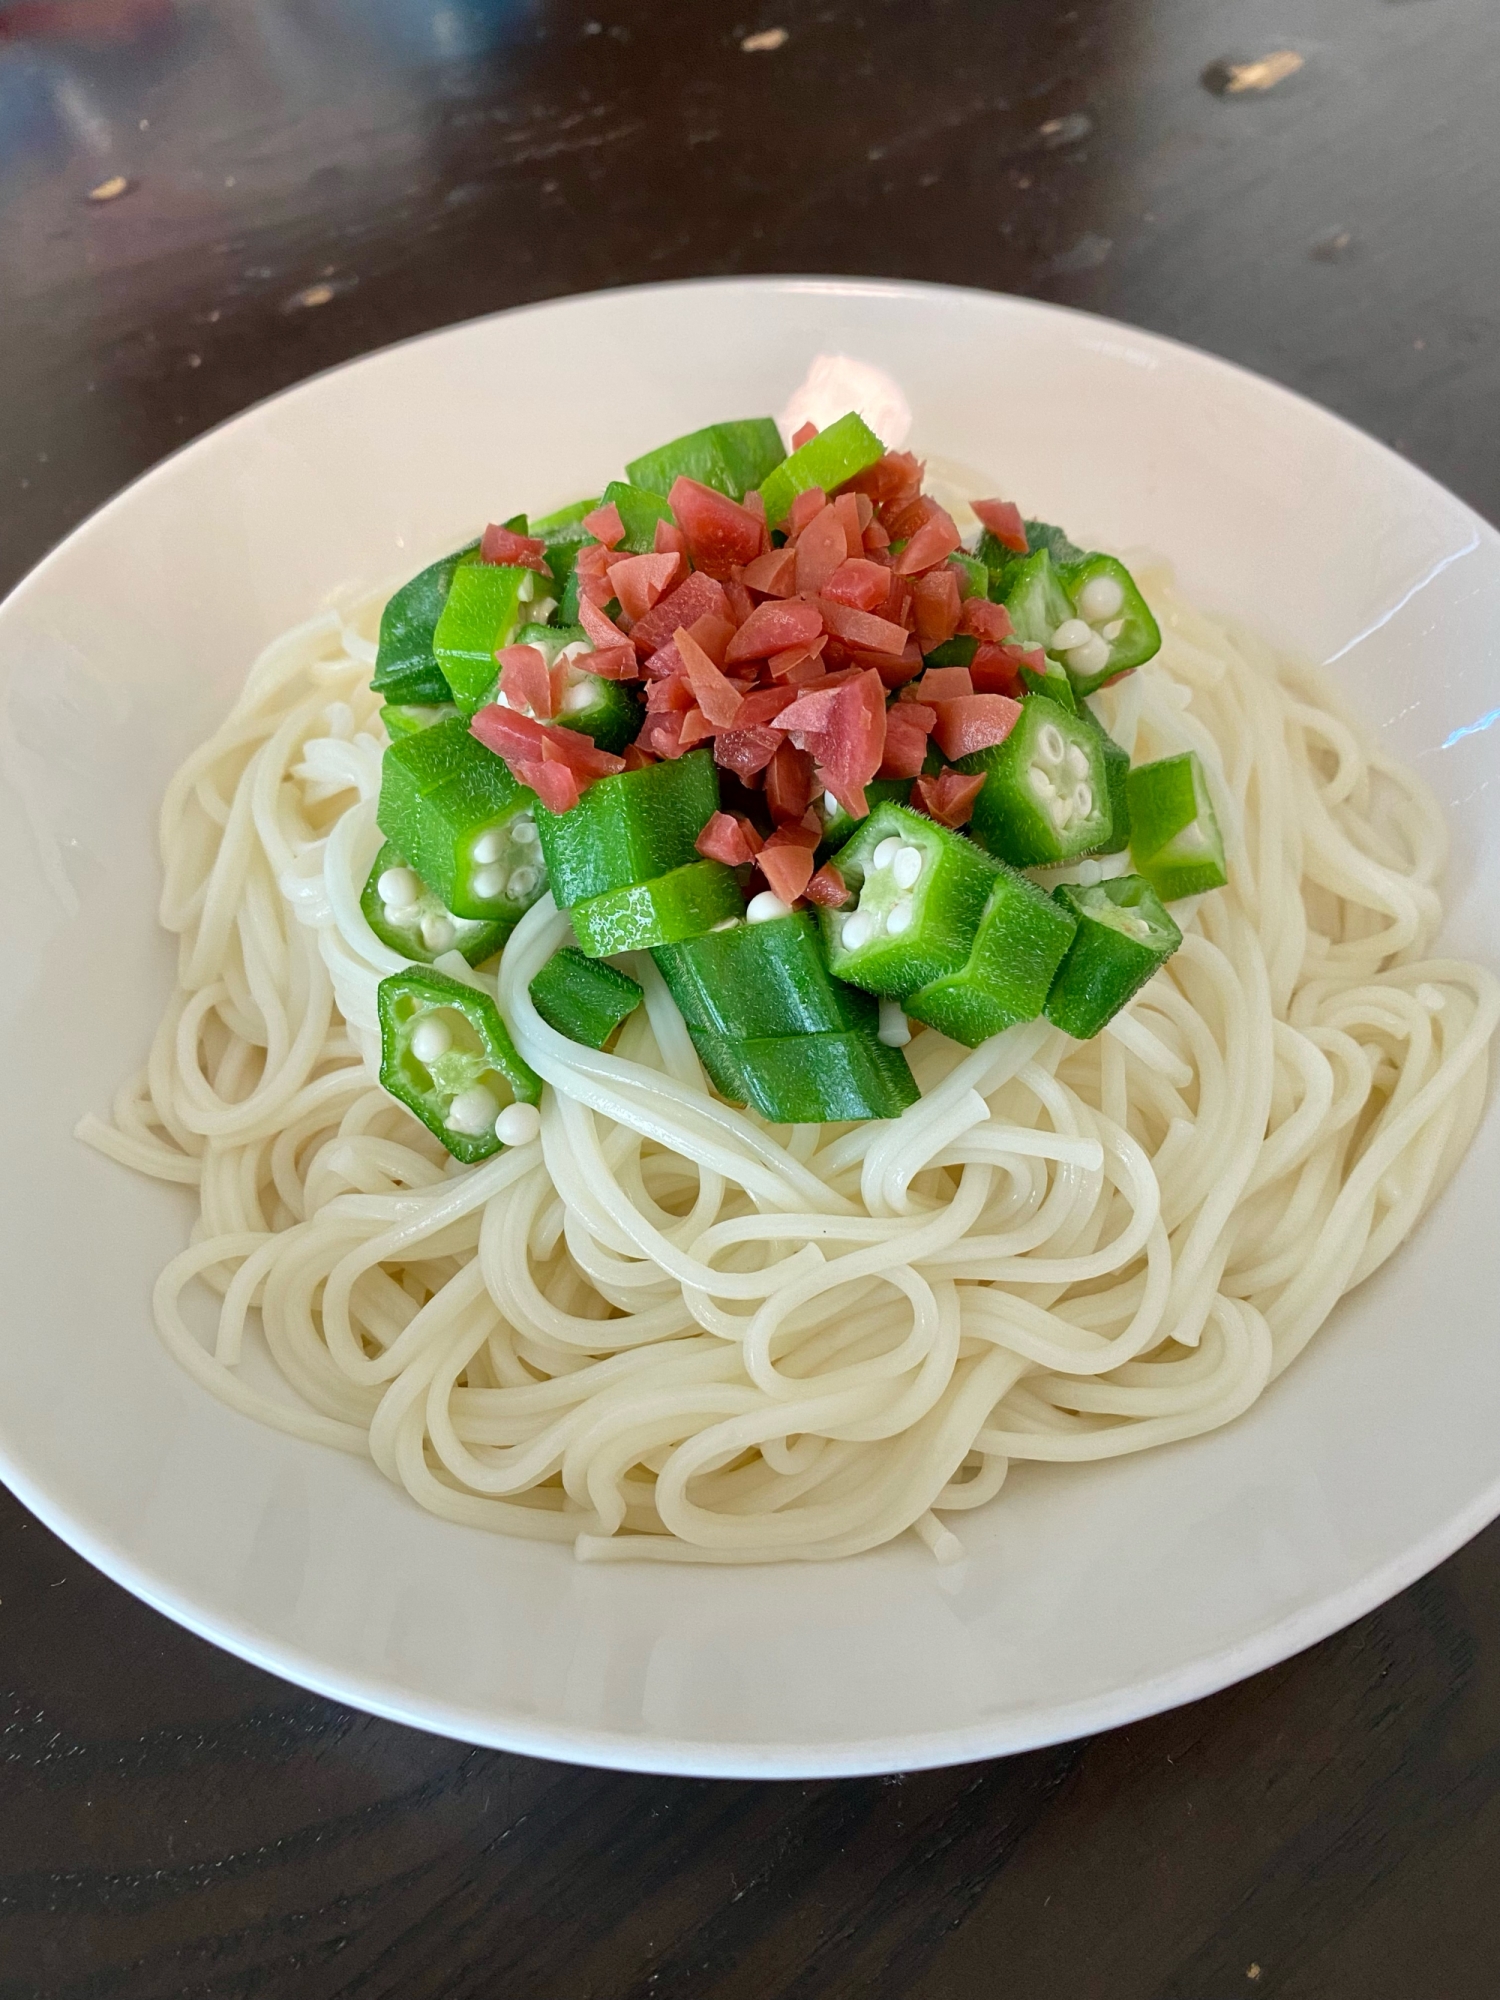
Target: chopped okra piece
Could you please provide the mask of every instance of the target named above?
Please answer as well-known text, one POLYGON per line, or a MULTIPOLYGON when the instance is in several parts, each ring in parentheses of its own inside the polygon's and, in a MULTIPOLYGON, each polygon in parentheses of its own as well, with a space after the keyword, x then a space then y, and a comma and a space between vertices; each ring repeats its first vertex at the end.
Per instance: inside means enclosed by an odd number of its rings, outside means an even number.
POLYGON ((472 920, 455 915, 427 885, 395 846, 387 842, 378 853, 361 896, 361 909, 373 932, 391 949, 419 963, 429 963, 450 950, 458 950, 471 965, 477 965, 501 950, 514 925, 507 919, 472 920))
POLYGON ((787 516, 798 493, 817 487, 829 494, 885 456, 882 442, 857 414, 850 411, 782 460, 759 484, 770 527, 779 527, 787 516))
POLYGON ((833 860, 856 902, 819 914, 834 976, 871 992, 899 998, 964 966, 997 874, 997 864, 966 838, 904 807, 884 803, 875 810, 833 860))
POLYGON ((468 716, 490 701, 498 678, 496 651, 510 644, 520 624, 539 615, 533 606, 551 591, 547 581, 531 569, 517 566, 476 563, 459 566, 433 636, 433 650, 457 705, 468 716))
POLYGON ((1075 710, 1081 719, 1092 724, 1097 733, 1104 758, 1107 793, 1110 805, 1111 826, 1110 835, 1095 851, 1101 853, 1123 853, 1131 844, 1132 818, 1129 791, 1131 765, 1129 755, 1108 733, 1085 702, 1075 710))
POLYGON ((1131 854, 1136 867, 1165 902, 1226 886, 1227 880, 1222 836, 1213 809, 1202 765, 1195 752, 1187 752, 1130 769, 1131 854))
POLYGON ((1070 911, 1025 877, 1002 865, 982 915, 967 962, 961 970, 930 983, 905 998, 905 1011, 971 1048, 1007 1028, 1042 1014, 1055 974, 1072 941, 1078 923, 1070 911))
POLYGON ((683 475, 738 501, 765 478, 786 456, 779 430, 771 418, 757 418, 716 424, 686 435, 626 464, 630 484, 651 494, 667 496, 676 478, 683 475))
POLYGON ((531 525, 530 534, 548 544, 561 543, 569 540, 586 541, 589 533, 582 525, 586 517, 598 507, 601 502, 596 498, 587 498, 572 503, 537 520, 531 525))
POLYGON ((591 957, 605 957, 621 951, 674 944, 712 929, 716 924, 741 918, 746 905, 733 872, 719 862, 702 859, 573 904, 570 913, 579 948, 591 957))
POLYGON ((878 1011, 874 999, 832 977, 818 925, 806 910, 757 923, 752 905, 749 921, 703 934, 674 946, 659 948, 654 957, 689 1029, 704 1029, 742 1039, 829 1033, 875 1026, 878 1011))
POLYGON ((1017 563, 1005 576, 1003 601, 1010 616, 1016 641, 1027 647, 1040 647, 1051 653, 1053 631, 1074 617, 1073 606, 1057 575, 1049 552, 1044 548, 1017 563))
POLYGON ((536 797, 513 778, 503 762, 473 737, 464 718, 458 717, 392 743, 384 754, 377 820, 381 830, 452 913, 470 920, 515 922, 547 887, 547 869, 535 822, 536 797))
POLYGON ((580 1044, 602 1051, 627 1017, 640 1005, 644 994, 640 985, 626 974, 600 960, 591 959, 571 947, 562 948, 551 957, 531 981, 528 992, 542 1019, 559 1033, 580 1044))
POLYGON ((381 710, 381 717, 390 739, 413 734, 456 716, 459 710, 451 703, 425 705, 385 703, 381 710))
POLYGON ((638 735, 644 711, 639 696, 626 684, 588 671, 587 659, 595 647, 582 626, 529 624, 519 627, 512 644, 533 646, 542 653, 550 669, 561 658, 566 670, 556 722, 589 736, 600 749, 616 754, 638 735))
MULTIPOLYGON (((673 522, 671 507, 662 494, 625 481, 612 481, 606 488, 601 505, 614 504, 625 532, 621 548, 628 553, 649 553, 654 551, 657 522, 673 522)), ((713 483, 705 479, 699 483, 713 483)))
POLYGON ((535 523, 531 533, 546 546, 546 557, 553 579, 548 591, 559 598, 559 615, 566 623, 576 620, 578 613, 578 590, 575 568, 579 550, 593 538, 583 524, 584 517, 598 506, 598 500, 587 500, 575 503, 535 523))
POLYGON ((979 641, 973 634, 958 633, 924 655, 924 665, 935 667, 970 667, 978 650, 979 641))
POLYGON ((621 889, 698 861, 695 839, 719 807, 718 778, 710 750, 696 750, 675 761, 664 761, 602 779, 589 786, 576 806, 560 816, 539 805, 536 817, 555 900, 561 909, 621 889))
POLYGON ((741 1039, 700 1029, 689 1031, 706 1070, 720 1093, 735 1102, 747 1102, 771 1123, 822 1123, 896 1117, 921 1095, 902 1050, 882 1043, 873 1029, 741 1039))
POLYGON ((1078 694, 1086 695, 1116 676, 1145 663, 1161 649, 1160 629, 1127 568, 1112 556, 1092 552, 1057 568, 1058 577, 1075 610, 1072 620, 1052 633, 1048 650, 1061 656, 1078 694))
MULTIPOLYGON (((814 801, 814 809, 823 826, 819 852, 821 856, 845 844, 864 821, 849 813, 829 791, 814 801)), ((876 779, 865 784, 865 793, 871 812, 882 803, 908 804, 913 784, 911 779, 889 780, 876 779)))
POLYGON ((1048 1020, 1078 1040, 1091 1039, 1112 1019, 1182 943, 1182 933, 1147 882, 1139 875, 1126 875, 1091 885, 1063 885, 1053 892, 1056 899, 1077 921, 1077 931, 1054 979, 1045 1010, 1048 1020))
POLYGON ((986 564, 979 558, 959 549, 947 558, 949 566, 961 572, 968 585, 966 595, 988 596, 990 583, 990 572, 986 564))
POLYGON ((1023 665, 1019 671, 1019 678, 1025 692, 1043 694, 1071 714, 1079 713, 1079 705, 1068 673, 1059 661, 1050 657, 1045 660, 1045 671, 1040 672, 1023 665))
POLYGON ((467 1164, 483 1160, 509 1144, 526 1143, 540 1129, 534 1112, 519 1109, 537 1105, 542 1082, 518 1054, 493 1000, 485 993, 430 969, 412 969, 382 980, 376 996, 381 1033, 380 1081, 385 1089, 415 1115, 454 1156, 467 1164))
POLYGON ((958 768, 967 773, 983 772, 987 780, 975 801, 972 816, 973 835, 987 850, 1015 866, 1052 865, 1099 848, 1111 838, 1108 772, 1097 726, 1037 694, 1023 699, 1020 719, 1004 741, 959 760, 958 768))
POLYGON ((434 651, 434 634, 458 568, 476 563, 479 546, 477 542, 430 565, 393 594, 383 610, 380 622, 376 666, 371 682, 372 690, 396 705, 443 705, 452 701, 451 691, 434 651))

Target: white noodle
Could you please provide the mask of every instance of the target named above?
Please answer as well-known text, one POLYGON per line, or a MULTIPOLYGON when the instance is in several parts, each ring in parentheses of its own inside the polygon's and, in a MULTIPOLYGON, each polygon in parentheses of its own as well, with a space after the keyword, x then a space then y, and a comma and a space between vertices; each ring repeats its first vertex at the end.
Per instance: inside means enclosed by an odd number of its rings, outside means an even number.
POLYGON ((1163 652, 1099 705, 1138 760, 1192 747, 1202 756, 1229 848, 1231 886, 1184 911, 1185 947, 1103 1035, 1084 1045, 1035 1022, 970 1053, 922 1030, 909 1051, 926 1096, 894 1123, 778 1130, 713 1098, 666 988, 642 954, 647 1001, 611 1055, 578 1048, 539 1019, 526 986, 569 929, 545 897, 515 932, 494 982, 450 956, 444 966, 495 993, 519 1048, 546 1081, 540 1139, 466 1171, 375 1085, 377 982, 400 963, 363 922, 358 896, 374 855, 382 732, 368 684, 374 604, 317 619, 267 650, 228 721, 175 777, 162 808, 163 922, 181 938, 179 981, 143 1074, 79 1134, 127 1166, 201 1191, 194 1240, 157 1283, 155 1317, 170 1351, 223 1401, 296 1435, 364 1454, 435 1514, 492 1529, 571 1542, 580 1557, 742 1562, 849 1555, 911 1530, 945 1563, 963 1552, 943 1518, 991 1500, 1014 1458, 1081 1461, 1144 1449, 1228 1423, 1301 1350, 1342 1294, 1397 1248, 1458 1164, 1480 1113, 1500 987, 1477 966, 1424 956, 1439 922, 1445 830, 1416 778, 1361 742, 1307 669, 1200 615, 1154 577, 1163 652), (194 1277, 222 1296, 213 1346, 193 1334, 177 1302, 194 1277), (245 1380, 241 1361, 257 1326, 283 1388, 269 1393, 245 1380))

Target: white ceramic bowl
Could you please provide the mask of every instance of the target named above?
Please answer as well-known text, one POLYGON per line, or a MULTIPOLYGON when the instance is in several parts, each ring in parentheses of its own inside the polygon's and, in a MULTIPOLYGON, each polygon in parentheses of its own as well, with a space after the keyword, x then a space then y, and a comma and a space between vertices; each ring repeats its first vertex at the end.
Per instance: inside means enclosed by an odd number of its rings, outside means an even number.
POLYGON ((1500 1242, 1494 1207, 1500 1119, 1489 1116, 1459 1177, 1411 1244, 1337 1311, 1312 1348, 1243 1420, 1210 1437, 1087 1469, 1018 1468, 999 1503, 963 1524, 970 1558, 944 1571, 913 1540, 837 1566, 742 1569, 577 1567, 568 1552, 436 1522, 366 1464, 260 1429, 196 1388, 157 1345, 147 1305, 154 1274, 190 1226, 188 1197, 136 1179, 76 1144, 70 1128, 140 1061, 168 985, 171 951, 156 925, 155 807, 168 772, 228 705, 253 654, 340 585, 396 578, 470 534, 476 522, 593 491, 635 452, 713 418, 779 408, 817 351, 845 351, 888 369, 912 401, 917 448, 968 462, 1080 539, 1166 551, 1191 592, 1335 666, 1363 713, 1437 786, 1454 827, 1450 945, 1493 957, 1500 880, 1500 540, 1471 511, 1380 445, 1281 389, 1162 339, 1056 308, 973 292, 881 283, 742 280, 625 291, 530 308, 422 338, 331 372, 252 410, 165 462, 77 531, 0 608, 0 843, 7 869, 0 1101, 6 1143, 0 1241, 7 1281, 0 1331, 0 1474, 46 1523, 120 1583, 199 1633, 295 1681, 392 1718, 511 1750, 645 1770, 782 1777, 883 1771, 991 1756, 1123 1722, 1227 1684, 1327 1634, 1428 1570, 1500 1510, 1500 1242))

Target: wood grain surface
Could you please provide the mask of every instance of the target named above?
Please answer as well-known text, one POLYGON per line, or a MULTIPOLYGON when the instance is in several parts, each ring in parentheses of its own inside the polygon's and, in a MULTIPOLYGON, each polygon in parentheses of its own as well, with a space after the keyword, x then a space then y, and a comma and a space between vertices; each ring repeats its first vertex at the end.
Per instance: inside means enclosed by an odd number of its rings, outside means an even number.
MULTIPOLYGON (((0 589, 118 486, 212 423, 325 365, 451 320, 581 288, 706 273, 795 270, 913 276, 1030 293, 1097 309, 1207 347, 1303 390, 1394 444, 1493 518, 1500 516, 1500 22, 1488 0, 1110 0, 1064 8, 1038 0, 609 0, 0 0, 0 589)), ((1402 1598, 1309 1653, 1205 1703, 1087 1743, 904 1780, 763 1786, 611 1776, 468 1749, 347 1712, 229 1659, 122 1594, 0 1495, 0 1999, 465 2000, 971 2000, 1493 2000, 1500 1991, 1500 1529, 1492 1529, 1402 1598)))

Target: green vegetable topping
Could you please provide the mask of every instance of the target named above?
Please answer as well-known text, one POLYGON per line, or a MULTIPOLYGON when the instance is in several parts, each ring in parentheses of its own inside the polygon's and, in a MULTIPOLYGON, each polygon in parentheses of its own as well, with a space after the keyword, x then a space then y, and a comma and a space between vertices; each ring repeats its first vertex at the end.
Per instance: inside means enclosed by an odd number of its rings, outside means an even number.
POLYGON ((381 709, 381 717, 390 739, 413 734, 457 715, 458 709, 451 703, 432 705, 411 705, 386 703, 381 709))
POLYGON ((741 1039, 816 1034, 876 1026, 877 1006, 869 996, 832 977, 818 927, 810 911, 800 911, 767 921, 739 923, 657 951, 654 958, 690 1030, 703 1029, 741 1039))
POLYGON ((696 838, 719 806, 718 776, 711 752, 703 748, 674 761, 663 761, 590 784, 577 805, 560 816, 538 805, 536 818, 555 900, 562 909, 697 862, 696 838))
POLYGON ((973 1047, 1006 1028, 1037 1017, 1046 1006, 1053 979, 1074 937, 1078 923, 1071 912, 1025 877, 1002 865, 981 918, 964 968, 919 988, 904 1001, 905 1011, 965 1045, 973 1047))
MULTIPOLYGON (((632 553, 649 553, 655 549, 655 533, 658 522, 671 522, 673 518, 670 506, 661 494, 627 482, 615 481, 606 486, 603 503, 615 505, 625 531, 622 549, 632 553)), ((713 483, 702 479, 704 485, 713 483)))
POLYGON ((502 761, 474 739, 461 716, 393 742, 384 754, 377 820, 381 830, 452 914, 475 921, 516 921, 547 887, 547 868, 538 840, 535 794, 516 782, 502 761))
POLYGON ((833 860, 845 883, 858 899, 853 906, 819 913, 832 971, 837 977, 875 993, 900 998, 938 978, 959 971, 968 959, 978 923, 996 881, 997 863, 962 836, 904 807, 884 803, 875 810, 833 860))
POLYGON ((1062 885, 1053 892, 1056 900, 1076 918, 1078 929, 1054 980, 1045 1011, 1048 1019, 1078 1040, 1093 1038, 1182 943, 1182 934, 1148 883, 1140 876, 1130 874, 1089 886, 1062 885))
MULTIPOLYGON (((865 819, 858 819, 838 803, 831 793, 826 793, 814 803, 814 808, 824 827, 819 852, 823 857, 848 841, 865 819)), ((882 803, 908 804, 914 782, 909 779, 890 780, 874 779, 864 787, 871 812, 882 803)))
POLYGON ((691 1031, 694 1044, 715 1087, 730 1101, 749 1104, 772 1123, 816 1123, 896 1117, 920 1095, 902 1051, 881 1043, 872 1033, 855 1031, 740 1039, 701 1029, 691 1031))
POLYGON ((815 488, 831 493, 884 456, 884 445, 857 414, 850 411, 784 459, 759 483, 769 525, 776 528, 783 523, 798 493, 815 488))
POLYGON ((1005 741, 959 760, 960 771, 986 773, 986 781, 975 802, 972 817, 973 836, 992 853, 1018 867, 1055 864, 1096 849, 1111 838, 1108 774, 1098 728, 1043 696, 1029 695, 1023 700, 1021 717, 1005 741))
POLYGON ((361 895, 361 912, 378 938, 391 949, 412 960, 427 964, 450 950, 458 950, 471 965, 477 965, 501 950, 514 925, 506 919, 472 920, 455 915, 425 883, 396 847, 387 841, 377 856, 361 895))
POLYGON ((551 668, 560 656, 571 648, 556 722, 587 735, 602 749, 616 754, 637 736, 644 714, 644 705, 630 685, 589 672, 586 660, 595 647, 582 626, 529 624, 519 627, 512 644, 536 646, 551 668))
POLYGON ((1103 757, 1111 821, 1110 836, 1094 851, 1102 853, 1122 852, 1130 845, 1132 820, 1128 785, 1131 769, 1130 758, 1123 748, 1111 737, 1085 702, 1078 705, 1075 713, 1096 731, 1103 757))
POLYGON ((433 648, 455 702, 463 713, 470 716, 492 698, 498 676, 495 654, 510 643, 534 603, 550 587, 533 569, 515 566, 474 563, 458 567, 433 636, 433 648))
POLYGON ((1171 901, 1227 885, 1222 836, 1213 809, 1202 765, 1195 752, 1187 752, 1134 768, 1128 772, 1132 860, 1162 900, 1171 901))
POLYGON ((676 478, 683 475, 739 501, 749 489, 759 486, 786 455, 777 425, 771 418, 756 418, 716 424, 689 434, 628 463, 626 469, 630 484, 651 494, 667 496, 676 478))
POLYGON ((505 1117, 509 1106, 538 1103, 542 1082, 518 1054, 494 1002, 487 994, 435 971, 411 969, 381 981, 377 997, 381 1036, 380 1080, 385 1089, 412 1112, 458 1160, 471 1164, 495 1154, 505 1144, 534 1136, 535 1115, 505 1117), (507 1128, 517 1133, 515 1139, 505 1139, 507 1128))
POLYGON ((572 926, 580 949, 592 957, 608 956, 621 951, 674 944, 712 929, 716 924, 741 918, 745 903, 733 872, 718 861, 700 860, 572 904, 572 926))
POLYGON ((371 682, 372 690, 396 705, 442 705, 452 702, 452 693, 434 652, 434 634, 458 568, 476 563, 479 545, 477 541, 427 567, 395 593, 385 605, 380 622, 376 667, 371 682))
POLYGON ((555 953, 532 979, 528 991, 541 1018, 557 1032, 585 1046, 603 1050, 625 1020, 640 1004, 644 994, 637 981, 603 961, 592 959, 568 946, 555 953))

